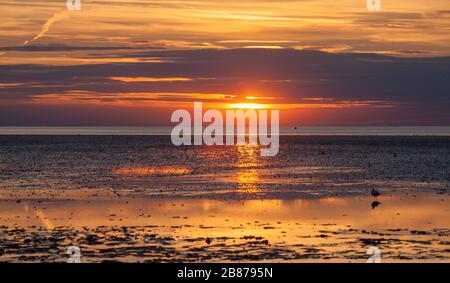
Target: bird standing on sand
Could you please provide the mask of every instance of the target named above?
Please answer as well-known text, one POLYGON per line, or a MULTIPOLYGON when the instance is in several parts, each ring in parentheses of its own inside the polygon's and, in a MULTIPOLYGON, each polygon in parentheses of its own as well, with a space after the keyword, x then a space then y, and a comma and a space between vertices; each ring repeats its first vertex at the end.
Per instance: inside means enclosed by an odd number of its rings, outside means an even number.
POLYGON ((372 189, 371 194, 373 197, 378 197, 380 194, 376 189, 372 189))
POLYGON ((374 209, 380 205, 381 203, 377 201, 377 197, 381 194, 375 189, 372 189, 371 194, 374 198, 372 203, 371 205, 372 209, 374 209))
POLYGON ((376 198, 377 197, 381 194, 375 189, 372 189, 371 194, 372 196, 376 198))

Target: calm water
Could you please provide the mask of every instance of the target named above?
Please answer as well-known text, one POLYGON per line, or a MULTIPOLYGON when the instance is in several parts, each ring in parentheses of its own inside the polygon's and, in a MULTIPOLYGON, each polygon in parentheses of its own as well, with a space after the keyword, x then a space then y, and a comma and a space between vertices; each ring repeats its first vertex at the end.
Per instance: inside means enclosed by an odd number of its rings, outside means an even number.
POLYGON ((235 196, 250 198, 321 197, 336 194, 344 195, 365 194, 372 188, 388 191, 397 190, 419 190, 446 191, 449 185, 450 167, 450 137, 406 136, 281 136, 279 154, 274 157, 260 157, 260 147, 251 145, 231 146, 174 146, 169 136, 130 136, 67 135, 63 136, 47 135, 0 135, 0 187, 7 189, 56 189, 109 188, 120 191, 131 191, 149 195, 168 195, 175 197, 196 196, 200 195, 212 198, 235 196))
MULTIPOLYGON (((450 126, 431 126, 429 127, 280 127, 280 135, 378 135, 401 136, 413 136, 417 135, 426 136, 450 136, 450 126)), ((172 127, 0 127, 0 135, 14 134, 31 135, 170 135, 172 127)))

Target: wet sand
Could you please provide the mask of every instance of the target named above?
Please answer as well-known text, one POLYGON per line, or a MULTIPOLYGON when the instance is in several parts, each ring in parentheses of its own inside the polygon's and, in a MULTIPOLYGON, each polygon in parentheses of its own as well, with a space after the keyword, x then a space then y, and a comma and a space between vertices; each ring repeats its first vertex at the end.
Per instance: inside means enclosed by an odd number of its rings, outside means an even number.
POLYGON ((80 247, 82 254, 82 262, 107 262, 111 261, 130 262, 297 262, 366 262, 369 256, 365 253, 370 245, 381 248, 383 262, 450 262, 450 199, 449 195, 425 194, 396 194, 379 196, 377 208, 372 207, 373 199, 367 196, 312 199, 279 199, 228 201, 196 198, 184 199, 174 199, 146 197, 111 196, 105 191, 94 192, 89 191, 69 200, 63 198, 50 200, 30 197, 19 201, 13 200, 0 200, 0 216, 2 233, 0 237, 0 261, 17 262, 63 262, 67 260, 66 249, 72 245, 80 247))
POLYGON ((67 248, 73 245, 81 248, 83 262, 119 261, 124 262, 316 262, 365 262, 370 257, 366 253, 369 246, 380 247, 383 262, 450 262, 449 214, 450 189, 450 137, 281 137, 280 153, 275 158, 262 158, 256 146, 198 147, 173 147, 169 137, 115 136, 0 136, 0 262, 65 262, 67 248), (372 188, 382 193, 376 200, 370 195, 372 188))

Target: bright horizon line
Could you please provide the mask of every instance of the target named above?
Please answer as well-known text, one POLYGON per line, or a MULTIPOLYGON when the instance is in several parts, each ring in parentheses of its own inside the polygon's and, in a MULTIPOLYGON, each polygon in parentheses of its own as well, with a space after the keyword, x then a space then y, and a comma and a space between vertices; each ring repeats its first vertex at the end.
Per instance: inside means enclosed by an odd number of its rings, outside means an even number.
MULTIPOLYGON (((279 132, 278 136, 358 136, 362 137, 366 136, 379 137, 450 137, 450 126, 334 126, 322 126, 318 127, 308 126, 299 127, 289 126, 281 126, 279 132)), ((122 126, 116 127, 96 127, 92 126, 76 127, 75 126, 67 127, 56 126, 52 127, 23 127, 0 127, 0 137, 3 136, 170 136, 172 131, 173 127, 169 126, 157 127, 158 126, 138 127, 126 127, 122 126)), ((248 132, 245 136, 249 136, 248 132)))

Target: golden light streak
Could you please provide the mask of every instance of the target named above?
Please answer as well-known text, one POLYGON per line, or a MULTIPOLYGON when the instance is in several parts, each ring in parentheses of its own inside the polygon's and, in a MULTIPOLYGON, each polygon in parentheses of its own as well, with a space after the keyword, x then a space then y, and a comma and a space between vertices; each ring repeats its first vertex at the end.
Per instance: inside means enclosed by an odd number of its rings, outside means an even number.
POLYGON ((4 88, 11 87, 20 86, 24 84, 22 83, 1 83, 0 81, 0 88, 4 88))
POLYGON ((240 109, 263 109, 267 108, 267 105, 263 104, 249 103, 235 103, 230 105, 229 108, 240 109))
POLYGON ((38 209, 36 211, 35 209, 35 214, 41 221, 44 226, 49 230, 53 230, 55 226, 53 224, 48 218, 42 210, 38 209))
POLYGON ((141 105, 144 103, 150 103, 154 105, 157 103, 169 103, 173 106, 175 104, 187 104, 192 105, 192 101, 202 100, 206 103, 209 101, 219 101, 230 100, 236 97, 235 95, 207 93, 118 93, 114 94, 100 93, 85 91, 70 91, 60 94, 53 94, 37 95, 33 97, 32 101, 41 103, 52 104, 70 103, 87 104, 109 104, 132 105, 141 105))
POLYGON ((114 80, 128 83, 133 82, 172 82, 187 81, 191 81, 194 79, 182 77, 167 77, 163 78, 153 77, 110 77, 111 80, 114 80))
POLYGON ((285 47, 273 45, 253 45, 251 46, 245 46, 242 48, 251 49, 282 49, 285 47))
POLYGON ((186 174, 191 172, 192 171, 185 167, 123 167, 113 170, 113 174, 122 175, 138 175, 142 176, 149 175, 181 175, 186 174))
POLYGON ((267 97, 251 96, 246 96, 245 98, 249 100, 274 100, 278 98, 272 97, 267 97))
POLYGON ((258 172, 256 169, 252 169, 252 167, 257 167, 258 165, 257 153, 256 146, 248 144, 243 145, 236 145, 238 156, 238 164, 237 162, 238 171, 236 175, 236 180, 239 192, 254 193, 259 192, 258 184, 260 181, 260 177, 258 172))

